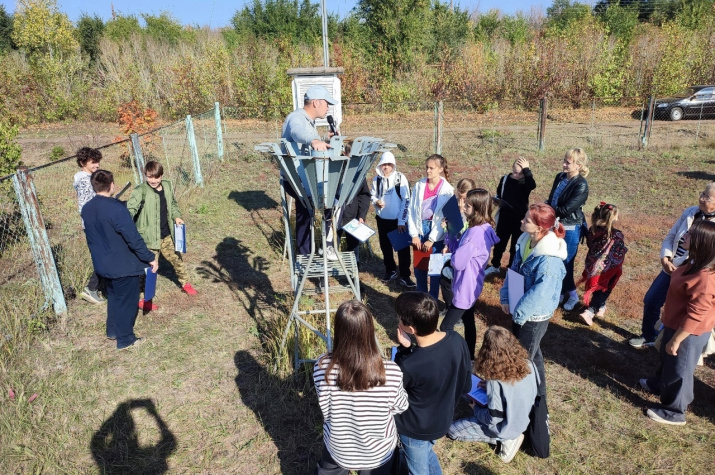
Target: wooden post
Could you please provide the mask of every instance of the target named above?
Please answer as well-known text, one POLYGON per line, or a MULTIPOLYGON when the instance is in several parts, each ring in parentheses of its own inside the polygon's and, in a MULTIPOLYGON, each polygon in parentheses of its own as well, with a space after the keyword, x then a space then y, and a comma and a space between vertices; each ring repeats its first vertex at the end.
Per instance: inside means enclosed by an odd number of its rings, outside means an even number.
POLYGON ((139 139, 139 137, 136 133, 132 133, 130 136, 132 147, 134 153, 137 170, 138 171, 139 183, 144 183, 144 172, 145 164, 143 155, 139 139))
POLYGON ((441 154, 442 148, 442 141, 443 119, 443 101, 439 100, 435 105, 435 154, 441 154))
POLYGON ((544 150, 545 128, 546 125, 547 111, 548 104, 546 95, 540 101, 539 121, 538 126, 538 150, 542 153, 544 150))
POLYGON ((194 168, 195 181, 198 186, 203 187, 204 185, 201 169, 198 151, 194 131, 193 123, 190 115, 187 115, 186 120, 186 130, 193 162, 194 168))
POLYGON ((216 128, 217 146, 217 155, 219 160, 223 160, 224 156, 223 135, 219 102, 215 102, 215 109, 214 111, 216 128))
POLYGON ((12 178, 13 185, 20 207, 34 259, 38 272, 43 290, 47 301, 51 300, 56 314, 60 315, 68 312, 55 261, 40 209, 35 188, 27 167, 21 167, 12 178))

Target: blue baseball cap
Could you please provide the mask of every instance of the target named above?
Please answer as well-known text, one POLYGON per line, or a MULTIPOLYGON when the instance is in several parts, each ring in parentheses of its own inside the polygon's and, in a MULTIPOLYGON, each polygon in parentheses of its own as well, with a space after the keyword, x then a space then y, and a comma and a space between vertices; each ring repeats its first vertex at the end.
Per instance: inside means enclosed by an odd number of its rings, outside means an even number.
POLYGON ((304 99, 307 100, 326 100, 329 105, 334 105, 338 102, 331 97, 329 91, 323 86, 319 85, 315 85, 308 89, 305 94, 304 99))

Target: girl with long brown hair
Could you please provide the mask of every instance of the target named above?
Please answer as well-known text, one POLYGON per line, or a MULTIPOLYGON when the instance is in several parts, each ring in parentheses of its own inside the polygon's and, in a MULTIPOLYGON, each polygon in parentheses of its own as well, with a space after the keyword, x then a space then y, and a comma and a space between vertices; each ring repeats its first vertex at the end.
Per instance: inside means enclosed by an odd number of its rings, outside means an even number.
POLYGON ((656 422, 673 425, 686 425, 685 414, 688 406, 694 399, 693 385, 695 368, 715 325, 715 223, 704 220, 694 222, 684 236, 682 246, 688 253, 688 260, 673 271, 665 302, 662 319, 664 325, 662 342, 660 348, 660 365, 654 377, 640 380, 640 385, 645 389, 660 396, 661 406, 648 409, 647 416, 656 422))
POLYGON ((336 312, 333 343, 333 351, 320 356, 315 364, 313 377, 320 407, 324 418, 322 455, 314 474, 347 474, 350 469, 362 474, 390 474, 393 453, 398 437, 393 415, 404 412, 408 406, 407 395, 403 387, 401 370, 395 363, 383 359, 376 341, 373 316, 365 305, 354 299, 340 305, 336 312))
POLYGON ((485 333, 483 343, 474 362, 474 373, 482 379, 481 383, 486 391, 488 402, 485 407, 470 403, 475 412, 473 416, 453 422, 447 436, 460 441, 483 442, 500 445, 499 456, 506 463, 511 461, 521 445, 529 422, 529 415, 537 394, 537 372, 526 351, 509 330, 498 326, 491 326, 485 333))
POLYGON ((452 240, 447 234, 445 240, 447 246, 444 250, 452 252, 451 265, 453 270, 452 291, 452 302, 440 327, 441 331, 452 330, 457 322, 461 319, 464 324, 464 335, 470 351, 470 357, 474 359, 476 340, 475 307, 477 300, 481 294, 484 282, 486 265, 493 245, 499 241, 493 228, 492 211, 492 199, 490 193, 486 190, 479 188, 467 192, 463 207, 468 229, 452 240))

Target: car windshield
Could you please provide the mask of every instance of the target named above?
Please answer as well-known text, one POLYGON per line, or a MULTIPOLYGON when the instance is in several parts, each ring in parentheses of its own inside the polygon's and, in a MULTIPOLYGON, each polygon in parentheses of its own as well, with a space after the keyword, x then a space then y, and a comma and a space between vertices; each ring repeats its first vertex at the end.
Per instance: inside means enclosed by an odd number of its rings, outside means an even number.
POLYGON ((689 97, 695 94, 696 92, 694 88, 690 87, 688 87, 673 95, 675 97, 689 97))

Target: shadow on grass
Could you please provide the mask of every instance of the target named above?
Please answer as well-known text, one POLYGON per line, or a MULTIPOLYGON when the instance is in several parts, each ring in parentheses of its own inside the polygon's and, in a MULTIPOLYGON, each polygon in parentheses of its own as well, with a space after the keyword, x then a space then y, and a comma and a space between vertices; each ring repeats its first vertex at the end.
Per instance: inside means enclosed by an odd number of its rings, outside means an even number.
POLYGON ((276 254, 280 254, 283 248, 285 233, 283 227, 283 223, 282 212, 277 216, 268 217, 263 215, 262 210, 274 210, 279 207, 279 203, 269 196, 262 190, 240 191, 233 190, 229 193, 228 199, 232 200, 249 212, 253 226, 259 230, 276 254), (275 226, 271 223, 276 223, 278 227, 275 226))
POLYGON ((262 365, 248 351, 238 351, 234 357, 237 374, 235 382, 244 404, 251 409, 276 447, 281 468, 280 473, 301 475, 312 472, 318 460, 322 441, 322 416, 317 403, 317 397, 312 389, 308 378, 303 374, 282 379, 262 365))
MULTIPOLYGON (((659 358, 657 352, 650 349, 641 350, 632 348, 623 340, 616 341, 587 327, 579 327, 571 328, 551 322, 541 344, 545 360, 554 362, 569 370, 573 374, 590 381, 600 387, 608 390, 618 398, 626 400, 635 407, 645 408, 655 406, 654 400, 638 387, 638 379, 652 376, 658 368, 659 358)), ((713 408, 715 401, 715 389, 695 378, 695 400, 688 410, 694 414, 715 421, 715 412, 713 408)), ((571 312, 564 315, 569 320, 576 320, 575 313, 571 312)), ((614 326, 597 318, 599 326, 614 326)), ((626 337, 631 335, 626 331, 626 337)), ((616 333, 622 334, 623 330, 616 333)))
POLYGON ((678 175, 683 176, 690 179, 699 180, 704 180, 711 181, 715 180, 715 174, 709 172, 701 171, 682 171, 677 173, 678 175))
POLYGON ((252 211, 264 209, 275 209, 279 204, 275 200, 266 194, 264 190, 260 190, 238 191, 234 190, 229 193, 228 198, 234 201, 248 211, 252 211))
POLYGON ((273 352, 277 350, 276 332, 283 328, 276 328, 275 313, 287 315, 289 309, 285 308, 285 301, 278 301, 271 282, 266 273, 269 266, 267 259, 252 250, 234 237, 225 237, 216 247, 216 253, 211 260, 202 261, 201 266, 197 267, 197 273, 215 283, 224 283, 237 298, 247 313, 254 321, 264 349, 269 352, 273 352))
POLYGON ((94 459, 100 472, 104 474, 162 474, 168 471, 167 459, 176 450, 177 442, 174 436, 158 413, 152 399, 127 400, 120 404, 110 418, 106 420, 100 428, 93 436, 90 443, 90 448, 94 459), (141 410, 153 418, 160 435, 160 440, 153 445, 143 446, 139 443, 140 438, 132 413, 141 410))

